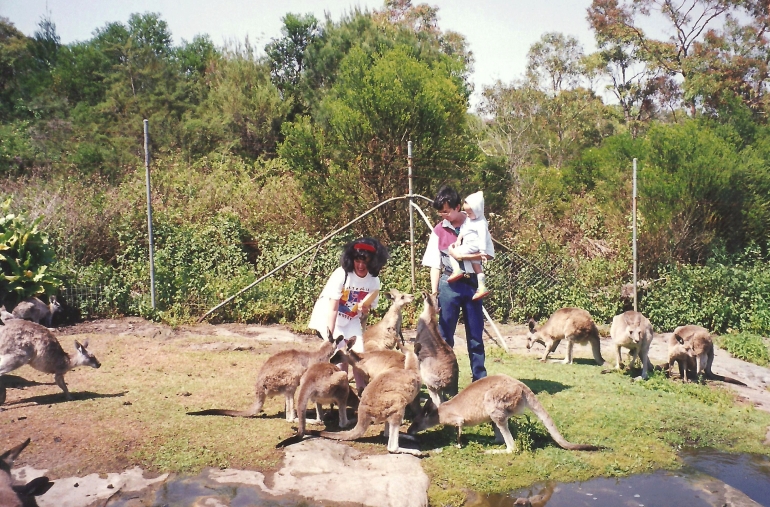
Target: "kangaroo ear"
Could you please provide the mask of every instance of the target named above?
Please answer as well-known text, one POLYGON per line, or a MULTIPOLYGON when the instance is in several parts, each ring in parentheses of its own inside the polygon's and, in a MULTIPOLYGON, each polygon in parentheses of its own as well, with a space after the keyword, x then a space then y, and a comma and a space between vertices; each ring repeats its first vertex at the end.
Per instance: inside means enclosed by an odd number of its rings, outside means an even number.
POLYGON ((357 338, 358 337, 354 336, 350 338, 349 338, 346 343, 348 352, 349 351, 352 350, 353 346, 356 342, 357 338))
POLYGON ((89 344, 89 339, 87 339, 83 342, 82 346, 87 349, 89 344))
POLYGON ((684 341, 682 337, 676 334, 674 334, 674 339, 675 337, 676 341, 683 345, 684 345, 684 341))
POLYGON ((414 349, 413 351, 415 355, 419 355, 420 351, 421 351, 422 345, 419 343, 415 343, 414 345, 414 349))
POLYGON ((396 299, 397 296, 398 295, 393 293, 395 289, 393 289, 389 292, 384 294, 387 299, 392 301, 396 299))
POLYGON ((76 339, 74 342, 76 350, 83 352, 83 347, 76 339))
POLYGON ((432 411, 436 410, 436 407, 431 398, 428 398, 423 407, 423 414, 427 414, 431 412, 432 411))
POLYGON ((529 329, 531 332, 535 332, 534 331, 536 324, 535 320, 532 318, 530 318, 528 322, 529 329))
POLYGON ((333 334, 331 329, 327 328, 327 333, 326 338, 329 342, 334 343, 335 343, 335 339, 333 338, 333 334))

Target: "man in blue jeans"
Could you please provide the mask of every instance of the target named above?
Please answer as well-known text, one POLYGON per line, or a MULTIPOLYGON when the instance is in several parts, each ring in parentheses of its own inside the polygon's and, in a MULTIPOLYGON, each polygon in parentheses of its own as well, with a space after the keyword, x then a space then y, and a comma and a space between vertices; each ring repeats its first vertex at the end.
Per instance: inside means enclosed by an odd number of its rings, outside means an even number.
POLYGON ((473 381, 486 377, 485 358, 483 339, 484 319, 481 300, 473 300, 478 283, 470 261, 490 258, 494 256, 493 250, 488 250, 486 256, 478 253, 463 258, 461 264, 466 273, 462 279, 451 284, 446 281, 452 270, 448 257, 448 248, 455 242, 462 226, 469 218, 461 210, 462 201, 459 195, 452 187, 445 185, 440 188, 432 205, 439 213, 442 219, 434 228, 429 239, 422 262, 423 266, 431 267, 431 288, 433 293, 437 293, 440 307, 439 322, 439 330, 442 337, 450 346, 454 347, 454 334, 461 310, 464 318, 468 351, 473 381))

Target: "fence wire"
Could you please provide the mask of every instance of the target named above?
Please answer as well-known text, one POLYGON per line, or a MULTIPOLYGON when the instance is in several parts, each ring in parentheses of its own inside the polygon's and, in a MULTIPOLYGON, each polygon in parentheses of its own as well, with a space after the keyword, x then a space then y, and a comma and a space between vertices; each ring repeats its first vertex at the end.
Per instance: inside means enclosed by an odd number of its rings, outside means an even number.
POLYGON ((77 310, 81 318, 92 318, 104 315, 109 312, 109 304, 105 296, 105 287, 101 285, 97 286, 79 286, 65 287, 61 289, 61 298, 68 306, 77 310))

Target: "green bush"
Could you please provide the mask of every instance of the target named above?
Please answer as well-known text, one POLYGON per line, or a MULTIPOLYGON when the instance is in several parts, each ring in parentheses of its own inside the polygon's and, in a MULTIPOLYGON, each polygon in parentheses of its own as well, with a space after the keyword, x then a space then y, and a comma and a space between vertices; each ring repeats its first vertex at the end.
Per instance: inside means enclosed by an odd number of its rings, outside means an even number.
POLYGON ((716 341, 718 346, 725 349, 733 356, 746 361, 762 366, 764 366, 770 363, 770 352, 761 336, 755 334, 744 332, 739 333, 732 333, 720 336, 716 341))
POLYGON ((52 294, 61 282, 47 270, 54 260, 53 251, 49 245, 48 236, 38 228, 40 218, 31 222, 24 216, 9 213, 11 199, 7 199, 0 207, 0 286, 0 300, 13 304, 28 297, 38 294, 52 294))
POLYGON ((656 329, 671 330, 680 325, 687 324, 701 325, 717 333, 724 333, 730 328, 765 335, 770 334, 770 264, 759 260, 754 263, 727 265, 712 261, 703 266, 676 266, 666 269, 662 274, 662 279, 653 283, 643 296, 641 308, 656 329))

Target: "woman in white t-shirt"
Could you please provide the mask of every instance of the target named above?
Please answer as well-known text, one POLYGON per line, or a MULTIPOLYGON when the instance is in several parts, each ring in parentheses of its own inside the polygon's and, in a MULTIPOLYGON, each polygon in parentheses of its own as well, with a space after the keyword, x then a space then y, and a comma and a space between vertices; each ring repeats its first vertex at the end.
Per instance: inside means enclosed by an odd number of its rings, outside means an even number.
POLYGON ((345 245, 340 258, 340 267, 333 272, 314 306, 308 328, 316 330, 325 338, 330 330, 333 337, 342 335, 346 341, 355 336, 354 351, 363 352, 361 316, 367 315, 371 308, 377 308, 380 286, 379 273, 389 258, 388 250, 375 238, 360 238, 345 245))

